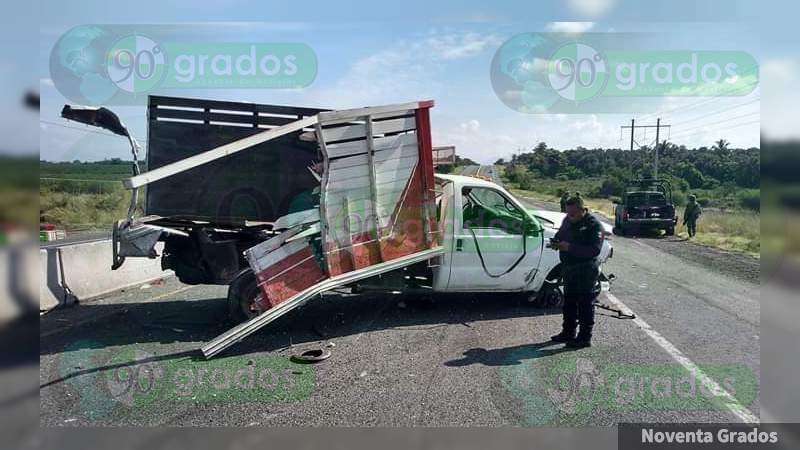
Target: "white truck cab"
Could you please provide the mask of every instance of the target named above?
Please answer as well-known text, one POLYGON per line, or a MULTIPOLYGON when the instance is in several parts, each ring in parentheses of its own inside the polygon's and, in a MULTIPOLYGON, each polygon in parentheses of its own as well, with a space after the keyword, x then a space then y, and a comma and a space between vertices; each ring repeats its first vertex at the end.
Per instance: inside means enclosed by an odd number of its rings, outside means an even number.
POLYGON ((498 185, 478 178, 454 175, 436 175, 437 182, 442 190, 439 220, 443 230, 445 252, 441 259, 441 265, 434 269, 433 289, 437 291, 457 292, 496 291, 537 291, 547 273, 540 275, 540 265, 545 246, 545 233, 544 227, 514 196, 498 185))
MULTIPOLYGON (((428 271, 413 271, 409 278, 428 275, 431 289, 436 292, 525 292, 538 295, 549 288, 557 288, 560 275, 560 263, 558 252, 546 247, 546 242, 556 234, 566 214, 558 212, 528 209, 507 190, 495 183, 470 176, 436 174, 437 194, 437 217, 442 232, 444 253, 428 271)), ((599 258, 602 264, 613 254, 611 242, 606 238, 599 258)), ((604 224, 606 237, 611 234, 610 227, 604 224)), ((396 285, 391 289, 402 289, 396 285)))

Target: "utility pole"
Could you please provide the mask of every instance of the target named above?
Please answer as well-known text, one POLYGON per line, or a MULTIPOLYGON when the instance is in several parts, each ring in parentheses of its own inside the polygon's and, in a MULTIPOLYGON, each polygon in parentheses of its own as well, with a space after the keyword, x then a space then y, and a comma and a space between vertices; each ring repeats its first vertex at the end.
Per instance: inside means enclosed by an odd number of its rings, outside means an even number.
POLYGON ((655 128, 656 130, 655 150, 654 171, 654 178, 658 178, 658 160, 659 156, 658 151, 660 133, 660 128, 670 128, 672 125, 661 125, 659 117, 655 125, 635 125, 634 119, 631 120, 631 126, 621 126, 621 129, 625 129, 630 128, 631 136, 631 142, 630 147, 631 151, 633 150, 635 129, 640 128, 655 128))
POLYGON ((659 157, 659 140, 660 120, 658 117, 656 127, 656 137, 654 150, 655 154, 654 167, 654 178, 658 180, 659 157))
POLYGON ((634 147, 634 137, 635 121, 633 118, 631 121, 631 127, 630 146, 630 151, 633 151, 634 147))

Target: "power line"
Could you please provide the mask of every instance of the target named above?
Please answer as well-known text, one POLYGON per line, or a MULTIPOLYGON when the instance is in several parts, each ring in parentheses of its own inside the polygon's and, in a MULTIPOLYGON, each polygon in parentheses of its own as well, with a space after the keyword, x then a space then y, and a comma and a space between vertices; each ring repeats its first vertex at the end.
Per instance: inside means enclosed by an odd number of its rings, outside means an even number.
POLYGON ((634 136, 635 131, 637 128, 646 130, 649 128, 656 128, 656 133, 654 151, 654 178, 658 178, 659 154, 659 148, 658 150, 659 143, 660 129, 663 128, 670 129, 672 125, 661 125, 661 118, 657 118, 656 125, 635 125, 635 119, 631 119, 631 126, 622 126, 619 128, 623 129, 630 128, 631 132, 630 146, 630 150, 633 151, 633 145, 635 141, 634 136))
POLYGON ((745 103, 744 103, 728 108, 723 108, 707 114, 690 119, 682 122, 679 122, 675 125, 678 125, 696 121, 697 120, 714 115, 721 112, 727 112, 753 103, 760 100, 760 96, 750 101, 745 103))
MULTIPOLYGON (((115 137, 124 137, 108 132, 106 132, 88 127, 89 126, 83 127, 74 126, 66 124, 48 120, 40 119, 40 123, 44 123, 49 125, 53 125, 80 131, 93 133, 106 136, 115 137)), ((146 142, 146 140, 136 136, 134 136, 135 140, 142 142, 146 142)))
POLYGON ((760 119, 746 122, 723 127, 708 131, 704 130, 695 131, 695 132, 678 136, 673 139, 679 140, 698 135, 705 133, 713 133, 726 130, 739 128, 744 126, 756 124, 760 124, 760 119))
POLYGON ((719 124, 746 117, 756 115, 760 116, 760 112, 756 111, 758 112, 753 112, 734 117, 728 118, 715 122, 703 124, 683 130, 678 134, 682 134, 684 132, 691 131, 703 128, 710 126, 719 124))
MULTIPOLYGON (((657 111, 646 115, 639 118, 642 120, 660 115, 665 115, 668 113, 683 109, 683 111, 690 110, 702 105, 708 104, 722 99, 727 98, 726 94, 730 94, 742 88, 741 87, 735 86, 731 86, 727 89, 723 90, 710 98, 706 98, 687 105, 680 105, 670 109, 657 111)), ((743 73, 752 69, 758 69, 758 64, 746 67, 743 73)))

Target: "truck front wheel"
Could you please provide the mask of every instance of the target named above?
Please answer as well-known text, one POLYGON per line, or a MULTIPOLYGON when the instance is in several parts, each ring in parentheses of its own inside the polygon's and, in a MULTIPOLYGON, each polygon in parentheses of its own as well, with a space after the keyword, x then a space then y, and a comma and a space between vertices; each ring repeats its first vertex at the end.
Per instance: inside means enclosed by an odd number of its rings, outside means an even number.
POLYGON ((239 273, 229 285, 227 301, 229 315, 232 321, 239 323, 246 321, 258 315, 258 311, 255 303, 260 293, 255 276, 250 268, 239 273))
POLYGON ((545 308, 563 308, 564 298, 563 290, 560 283, 545 283, 542 287, 537 300, 538 305, 545 308))

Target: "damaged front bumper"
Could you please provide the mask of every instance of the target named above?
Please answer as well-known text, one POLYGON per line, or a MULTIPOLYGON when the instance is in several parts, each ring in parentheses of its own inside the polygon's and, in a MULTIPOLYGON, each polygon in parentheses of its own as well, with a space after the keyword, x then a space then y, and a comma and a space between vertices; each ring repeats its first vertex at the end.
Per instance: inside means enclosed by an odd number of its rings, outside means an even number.
POLYGON ((155 258, 159 256, 155 248, 157 243, 163 234, 169 234, 188 237, 188 233, 180 230, 144 223, 149 218, 144 218, 140 220, 134 220, 126 219, 117 221, 114 225, 112 231, 112 270, 118 269, 124 262, 126 257, 140 257, 155 258))

